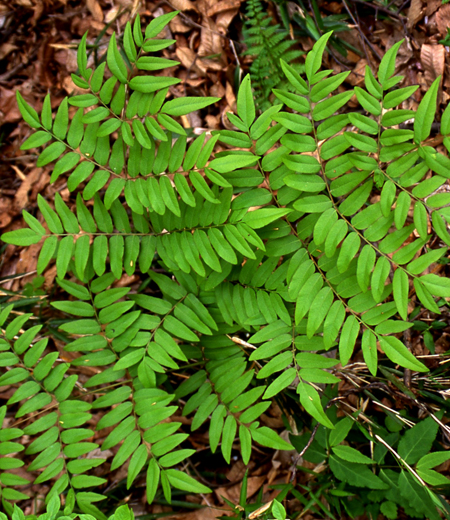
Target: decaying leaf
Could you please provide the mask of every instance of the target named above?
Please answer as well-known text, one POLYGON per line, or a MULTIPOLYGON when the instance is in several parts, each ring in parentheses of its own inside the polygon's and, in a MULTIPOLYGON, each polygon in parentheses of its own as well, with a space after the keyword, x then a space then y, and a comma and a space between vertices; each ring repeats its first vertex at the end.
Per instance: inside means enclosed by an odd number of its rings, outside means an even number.
POLYGON ((95 20, 100 22, 103 21, 103 12, 98 1, 96 0, 86 0, 86 5, 88 9, 92 15, 94 19, 95 20))
POLYGON ((183 22, 183 19, 179 16, 177 16, 171 21, 169 25, 170 29, 173 33, 187 33, 191 31, 192 30, 192 26, 187 24, 183 22))
POLYGON ((216 25, 212 19, 204 17, 202 21, 201 42, 198 50, 198 54, 203 57, 211 57, 215 55, 221 54, 223 49, 223 38, 218 34, 216 25))
POLYGON ((429 86, 438 76, 443 75, 444 71, 445 61, 445 49, 443 45, 432 45, 424 44, 421 48, 421 60, 423 67, 425 71, 425 78, 429 86))
POLYGON ((230 25, 234 18, 238 15, 239 10, 237 7, 236 9, 232 9, 220 12, 216 19, 216 25, 219 32, 225 35, 228 33, 228 29, 230 25))
POLYGON ((429 17, 436 12, 439 7, 442 6, 442 0, 427 0, 425 3, 425 11, 424 15, 429 17))
POLYGON ((410 29, 414 27, 418 21, 422 18, 423 14, 422 9, 422 0, 411 0, 411 4, 408 12, 408 16, 407 27, 410 29))
POLYGON ((441 6, 439 10, 436 14, 436 21, 439 32, 443 38, 447 35, 447 30, 450 26, 450 4, 446 4, 441 6))
POLYGON ((35 168, 30 171, 27 175, 23 175, 23 174, 17 166, 13 165, 12 164, 12 168, 16 171, 17 176, 22 180, 22 183, 18 189, 15 195, 14 204, 14 210, 17 215, 24 209, 25 209, 29 201, 28 194, 32 187, 39 179, 42 174, 42 168, 35 168))
POLYGON ((211 17, 219 13, 232 9, 239 8, 241 4, 241 0, 224 0, 217 3, 211 7, 207 10, 207 16, 211 17))
POLYGON ((12 220, 12 216, 10 213, 12 202, 10 198, 4 197, 0 197, 0 228, 3 228, 10 224, 12 220))
POLYGON ((178 59, 185 68, 191 72, 195 72, 201 76, 205 76, 207 68, 203 65, 202 60, 197 59, 196 53, 187 47, 177 47, 175 52, 178 59))
POLYGON ((189 0, 174 0, 170 3, 177 9, 183 12, 189 10, 198 12, 198 8, 197 7, 194 3, 189 0))
POLYGON ((116 19, 120 11, 121 7, 120 5, 114 5, 105 15, 105 23, 110 23, 115 19, 116 19))
POLYGON ((360 59, 355 67, 352 72, 347 79, 348 82, 354 86, 359 86, 363 84, 364 80, 365 68, 367 64, 367 60, 363 59, 360 59))
POLYGON ((11 52, 18 49, 18 48, 16 45, 8 43, 5 43, 0 46, 0 59, 2 60, 11 52))

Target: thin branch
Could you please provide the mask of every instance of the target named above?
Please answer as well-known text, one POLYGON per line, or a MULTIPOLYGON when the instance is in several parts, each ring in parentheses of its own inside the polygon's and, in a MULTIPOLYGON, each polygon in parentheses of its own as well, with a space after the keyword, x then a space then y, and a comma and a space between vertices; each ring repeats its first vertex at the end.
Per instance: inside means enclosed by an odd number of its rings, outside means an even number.
POLYGON ((367 52, 366 47, 364 43, 365 41, 371 50, 377 57, 381 62, 382 57, 373 45, 368 39, 362 31, 358 22, 349 8, 347 4, 346 0, 343 0, 343 3, 347 12, 351 18, 357 29, 361 37, 364 50, 368 63, 371 64, 371 61, 367 52))
POLYGON ((394 11, 392 11, 383 6, 377 5, 367 2, 364 0, 349 0, 355 3, 363 4, 364 6, 369 7, 375 10, 376 11, 380 11, 385 13, 388 14, 394 18, 401 20, 405 18, 404 16, 399 14, 394 11))
MULTIPOLYGON (((300 459, 306 452, 309 448, 314 440, 316 434, 320 425, 318 422, 315 426, 307 443, 305 446, 297 456, 291 468, 292 473, 290 481, 291 483, 295 478, 297 469, 297 465, 300 459)), ((336 397, 331 399, 324 408, 325 411, 333 404, 338 401, 342 401, 343 397, 336 397)))
POLYGON ((297 470, 297 465, 302 456, 304 455, 311 445, 314 439, 319 427, 320 423, 317 423, 315 426, 307 443, 305 446, 297 456, 293 464, 291 469, 292 473, 290 480, 292 483, 295 478, 297 470))
POLYGON ((421 479, 421 478, 405 460, 401 458, 399 454, 388 444, 378 435, 376 433, 375 438, 385 446, 401 463, 405 465, 405 466, 412 475, 425 487, 427 487, 426 483, 421 479))

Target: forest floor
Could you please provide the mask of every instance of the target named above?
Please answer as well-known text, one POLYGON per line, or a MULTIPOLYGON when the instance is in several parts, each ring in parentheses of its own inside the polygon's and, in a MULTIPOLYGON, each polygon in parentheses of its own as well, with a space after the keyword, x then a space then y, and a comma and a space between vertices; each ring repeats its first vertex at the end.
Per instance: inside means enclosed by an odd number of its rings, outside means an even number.
MULTIPOLYGON (((13 0, 0 4, 0 230, 6 232, 23 226, 21 215, 23 208, 33 213, 39 193, 52 201, 56 190, 68 204, 72 197, 62 177, 56 184, 50 184, 51 165, 40 169, 35 166, 35 155, 20 151, 20 146, 30 133, 29 127, 23 122, 16 103, 16 90, 39 112, 45 96, 50 91, 53 109, 58 107, 62 99, 78 90, 70 76, 77 71, 76 48, 82 36, 88 30, 88 42, 96 44, 98 56, 106 51, 105 43, 114 30, 121 35, 127 22, 138 11, 144 27, 154 17, 173 10, 180 10, 181 14, 170 23, 170 37, 177 42, 164 51, 165 57, 179 61, 180 65, 169 70, 183 81, 170 92, 175 96, 215 96, 223 98, 216 106, 217 111, 204 117, 195 113, 183 122, 186 127, 209 130, 227 128, 226 113, 234 110, 239 79, 248 72, 252 57, 242 54, 246 47, 242 31, 246 7, 242 0, 167 0, 143 2, 139 0, 88 0, 81 2, 66 0, 13 0)), ((421 86, 403 108, 415 109, 430 85, 438 76, 442 76, 439 115, 450 99, 450 54, 449 49, 450 5, 438 0, 372 0, 318 1, 318 9, 314 12, 311 2, 303 2, 304 9, 296 2, 287 2, 288 13, 309 14, 313 19, 341 15, 349 30, 336 35, 353 47, 345 57, 334 52, 326 56, 327 66, 338 72, 352 70, 347 82, 355 87, 363 83, 366 64, 375 70, 384 54, 395 42, 405 39, 397 58, 397 72, 405 76, 405 86, 417 84, 421 86)), ((208 520, 226 512, 211 508, 199 509, 205 505, 228 509, 222 497, 237 504, 245 468, 238 459, 228 468, 218 456, 202 459, 202 472, 224 472, 227 483, 207 497, 191 496, 174 506, 159 504, 147 509, 143 487, 141 502, 133 505, 136 514, 150 514, 174 518, 208 520)), ((1 250, 0 269, 0 298, 5 300, 17 292, 27 297, 42 298, 54 289, 55 265, 48 268, 42 277, 35 277, 39 245, 23 249, 5 244, 1 250)), ((288 462, 281 457, 269 458, 262 452, 255 451, 250 463, 247 496, 252 497, 264 485, 264 501, 270 501, 274 492, 267 486, 286 481, 288 462)), ((433 338, 437 352, 448 350, 450 343, 449 327, 443 331, 435 331, 433 338)), ((266 416, 267 426, 283 428, 281 413, 274 408, 266 416)), ((312 48, 314 40, 306 35, 295 43, 298 49, 306 52, 312 48)), ((200 452, 205 445, 206 432, 196 432, 191 439, 200 452)), ((269 3, 269 13, 281 24, 277 3, 269 3)), ((121 286, 137 283, 134 275, 121 279, 121 286)), ((420 336, 413 347, 418 354, 425 348, 420 336)), ((116 473, 110 484, 111 488, 124 477, 116 473)), ((38 494, 44 497, 47 489, 43 484, 38 494)), ((314 515, 307 513, 302 518, 312 520, 314 515)), ((0 394, 0 404, 9 396, 0 394)), ((117 498, 127 501, 126 493, 117 498)), ((30 504, 28 514, 34 509, 30 504)))

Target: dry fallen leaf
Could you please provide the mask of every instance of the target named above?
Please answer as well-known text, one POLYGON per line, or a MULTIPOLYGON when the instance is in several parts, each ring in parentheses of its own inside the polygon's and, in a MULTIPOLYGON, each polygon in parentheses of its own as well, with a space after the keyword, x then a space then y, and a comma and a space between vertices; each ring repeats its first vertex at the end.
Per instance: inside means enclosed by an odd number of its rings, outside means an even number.
POLYGON ((234 90, 232 86, 228 81, 226 84, 226 99, 229 106, 232 107, 232 110, 235 110, 236 96, 234 92, 234 90))
POLYGON ((422 0, 411 0, 411 4, 408 12, 408 16, 407 27, 411 30, 422 17, 423 16, 422 7, 422 0))
POLYGON ((93 17, 95 21, 103 21, 103 12, 98 1, 96 0, 86 0, 86 5, 93 17))
POLYGON ((19 259, 17 266, 16 273, 30 273, 36 270, 37 262, 40 251, 42 247, 42 242, 37 244, 33 244, 26 248, 22 248, 20 252, 19 259))
POLYGON ((10 43, 5 43, 0 46, 0 60, 2 60, 11 52, 18 49, 19 48, 15 45, 10 43))
POLYGON ((216 115, 216 116, 211 115, 207 115, 206 114, 205 119, 208 129, 213 130, 220 130, 220 117, 216 115))
POLYGON ((195 3, 194 3, 189 0, 171 0, 171 5, 176 8, 175 9, 180 11, 183 12, 187 10, 195 11, 198 12, 198 9, 195 3))
POLYGON ((62 65, 65 65, 67 71, 71 73, 75 73, 78 69, 77 58, 77 49, 68 48, 66 49, 62 49, 55 53, 55 61, 62 65))
POLYGON ((118 15, 120 11, 121 7, 120 5, 114 5, 105 15, 104 22, 107 24, 112 22, 118 15))
MULTIPOLYGON (((16 214, 20 213, 27 206, 29 201, 28 194, 35 182, 37 182, 42 173, 42 168, 34 168, 31 172, 24 176, 23 181, 21 185, 15 194, 14 207, 16 214)), ((13 165, 13 167, 18 175, 19 176, 18 168, 13 165)))
MULTIPOLYGON (((240 492, 242 483, 238 481, 238 483, 232 486, 228 487, 219 487, 214 490, 220 501, 224 497, 231 501, 233 503, 238 505, 240 497, 240 492)), ((247 483, 247 498, 249 498, 256 493, 257 493, 264 483, 267 477, 265 476, 253 476, 248 478, 247 483)))
POLYGON ((56 264, 45 270, 44 275, 45 280, 44 285, 44 290, 49 291, 53 288, 55 279, 57 274, 56 269, 56 264))
POLYGON ((347 80, 351 85, 355 86, 359 86, 364 83, 365 69, 365 68, 367 64, 367 60, 363 59, 360 59, 356 66, 348 77, 347 80))
POLYGON ((223 38, 218 33, 216 25, 214 21, 207 17, 203 17, 202 23, 201 40, 200 45, 198 51, 199 56, 205 57, 209 57, 212 55, 217 55, 222 53, 223 47, 223 38))
POLYGON ((439 32, 443 38, 447 35, 447 30, 450 26, 450 4, 446 4, 441 6, 439 10, 436 14, 436 21, 439 32))
POLYGON ((430 45, 424 44, 421 48, 421 62, 425 71, 425 78, 428 85, 430 85, 436 78, 444 73, 445 59, 445 49, 443 45, 430 45))
POLYGON ((206 76, 206 68, 201 60, 197 59, 196 53, 187 47, 177 47, 175 51, 178 59, 184 67, 192 73, 194 72, 202 76, 206 76))
POLYGON ((441 6, 442 6, 442 0, 427 0, 425 3, 425 14, 428 18, 429 17, 436 12, 437 9, 441 6))
POLYGON ((170 29, 173 33, 187 33, 191 31, 192 31, 192 27, 190 25, 183 23, 182 18, 178 16, 171 20, 171 21, 169 25, 170 29))
POLYGON ((239 8, 241 4, 241 0, 222 0, 208 9, 207 12, 207 17, 211 17, 219 13, 232 9, 239 8))
POLYGON ((11 199, 10 199, 6 197, 0 197, 0 228, 7 227, 5 226, 9 225, 12 220, 12 216, 10 213, 12 203, 11 199))
POLYGON ((225 89, 223 85, 221 83, 217 82, 218 83, 213 84, 210 89, 210 94, 215 97, 219 97, 222 98, 225 94, 225 89))
POLYGON ((22 119, 20 112, 17 105, 15 91, 0 86, 0 126, 4 123, 16 122, 22 119))
POLYGON ((235 8, 237 9, 232 9, 224 11, 217 15, 216 22, 217 29, 221 34, 228 35, 228 28, 232 22, 239 12, 239 9, 235 8))

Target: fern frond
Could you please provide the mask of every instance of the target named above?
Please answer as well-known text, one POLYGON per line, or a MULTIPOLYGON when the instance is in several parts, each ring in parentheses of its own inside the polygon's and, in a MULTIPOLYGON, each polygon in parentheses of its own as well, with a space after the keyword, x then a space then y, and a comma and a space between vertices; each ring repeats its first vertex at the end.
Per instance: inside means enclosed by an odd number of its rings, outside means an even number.
MULTIPOLYGON (((80 190, 71 204, 57 194, 53 202, 38 196, 39 218, 23 212, 28 227, 3 234, 3 241, 25 247, 42 241, 38 273, 55 261, 58 285, 67 296, 50 304, 60 317, 46 329, 28 314, 16 315, 12 304, 0 311, 0 387, 8 387, 8 402, 0 408, 0 419, 8 421, 0 436, 0 492, 5 510, 16 520, 22 518, 10 502, 29 498, 21 490, 30 481, 12 470, 22 467, 21 452, 32 458, 26 470, 36 484, 49 483, 47 520, 59 517, 60 495, 65 497, 63 516, 75 517, 74 508, 101 520, 107 519, 97 506, 109 471, 126 467, 126 487, 130 490, 139 476, 145 478, 147 502, 172 499, 172 490, 206 493, 211 490, 177 467, 196 452, 179 414, 192 415, 191 431, 207 427, 212 452, 219 448, 228 463, 238 437, 243 461, 249 463, 253 444, 274 450, 304 450, 298 439, 287 442, 260 420, 273 401, 288 402, 285 414, 324 426, 319 454, 327 478, 381 492, 400 505, 413 491, 416 510, 434 519, 436 497, 423 483, 443 484, 428 466, 447 459, 426 455, 444 421, 430 411, 431 424, 416 425, 398 444, 398 462, 418 465, 412 474, 382 468, 384 455, 371 457, 341 444, 359 417, 338 419, 331 407, 340 399, 325 402, 324 387, 334 393, 358 347, 363 353, 365 378, 386 372, 398 388, 398 369, 425 373, 428 369, 403 343, 398 335, 410 329, 411 303, 437 314, 448 305, 450 281, 428 269, 448 252, 449 194, 444 190, 450 159, 428 145, 440 80, 433 83, 415 112, 396 108, 415 91, 409 87, 391 90, 401 81, 394 74, 397 43, 381 61, 377 80, 367 68, 364 87, 338 92, 349 74, 319 70, 329 33, 317 42, 305 61, 305 80, 294 66, 280 60, 281 72, 270 60, 253 62, 263 92, 282 75, 291 87, 271 90, 278 103, 257 114, 249 75, 244 78, 236 99, 237 113, 227 115, 236 128, 189 140, 175 118, 214 102, 215 98, 165 100, 172 77, 131 75, 113 36, 105 64, 93 72, 87 69, 86 37, 81 41, 75 82, 90 93, 64 100, 53 119, 48 96, 40 116, 18 95, 19 107, 25 120, 36 130, 23 147, 45 146, 38 161, 43 165, 55 162, 54 178, 67 174, 69 190, 80 190), (118 280, 139 271, 143 284, 124 287, 118 280), (355 94, 363 111, 340 113, 355 94), (395 128, 411 116, 415 119, 413 130, 395 128), (68 105, 80 107, 69 123, 68 105), (113 77, 103 81, 106 65, 113 77)), ((173 13, 153 19, 143 36, 138 20, 124 31, 123 45, 128 61, 143 71, 173 66, 164 59, 138 54, 137 47, 149 51, 166 48, 172 42, 154 38, 173 17, 173 13)), ((382 429, 374 438, 369 430, 363 432, 384 454, 399 437, 382 429)), ((271 25, 274 46, 264 43, 267 52, 295 53, 271 25)), ((440 120, 444 146, 450 149, 450 108, 440 120)), ((119 508, 114 518, 132 520, 129 510, 119 508)))
POLYGON ((272 103, 271 99, 272 89, 285 84, 280 62, 281 57, 292 62, 303 54, 299 50, 291 50, 295 43, 290 37, 289 33, 278 24, 273 24, 271 18, 266 13, 261 0, 248 0, 247 5, 246 19, 243 28, 244 42, 248 49, 243 54, 252 56, 254 60, 249 68, 252 79, 252 85, 255 93, 257 106, 263 110, 269 107, 272 103), (291 49, 287 57, 286 53, 291 49))

